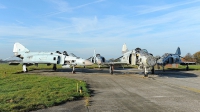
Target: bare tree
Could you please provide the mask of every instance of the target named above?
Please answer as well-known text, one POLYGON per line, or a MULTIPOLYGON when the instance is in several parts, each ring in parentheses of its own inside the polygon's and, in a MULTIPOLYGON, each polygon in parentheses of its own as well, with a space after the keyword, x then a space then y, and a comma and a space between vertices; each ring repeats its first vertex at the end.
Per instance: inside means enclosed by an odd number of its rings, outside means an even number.
POLYGON ((193 55, 191 53, 187 53, 184 58, 186 61, 194 61, 193 55))
POLYGON ((200 63, 200 51, 199 51, 194 54, 193 55, 194 59, 195 58, 197 63, 200 63))

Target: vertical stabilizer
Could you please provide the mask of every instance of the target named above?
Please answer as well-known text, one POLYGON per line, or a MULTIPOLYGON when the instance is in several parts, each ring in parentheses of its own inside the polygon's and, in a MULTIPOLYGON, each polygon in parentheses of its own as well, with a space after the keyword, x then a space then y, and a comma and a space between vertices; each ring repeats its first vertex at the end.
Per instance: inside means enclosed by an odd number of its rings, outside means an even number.
POLYGON ((13 51, 15 54, 16 57, 18 54, 18 52, 29 52, 29 50, 23 46, 23 45, 19 43, 15 43, 14 46, 13 51))
POLYGON ((97 56, 96 55, 96 53, 94 49, 93 57, 97 56))
POLYGON ((93 60, 93 61, 91 62, 96 63, 96 53, 94 49, 93 60))
POLYGON ((128 53, 128 49, 125 43, 122 47, 122 54, 126 53, 127 51, 128 53))
POLYGON ((180 55, 181 55, 181 51, 179 47, 178 47, 175 54, 180 55))

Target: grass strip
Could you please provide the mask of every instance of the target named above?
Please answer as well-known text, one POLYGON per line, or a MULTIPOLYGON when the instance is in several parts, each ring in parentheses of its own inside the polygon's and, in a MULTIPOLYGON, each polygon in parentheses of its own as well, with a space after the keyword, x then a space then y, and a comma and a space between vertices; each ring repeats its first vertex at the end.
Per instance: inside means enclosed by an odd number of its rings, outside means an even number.
POLYGON ((7 64, 0 64, 0 112, 14 111, 28 111, 40 109, 45 108, 64 103, 68 101, 70 101, 78 99, 82 97, 87 97, 89 96, 89 92, 87 88, 87 84, 85 82, 73 79, 70 79, 63 77, 52 76, 52 77, 38 75, 36 74, 15 74, 13 73, 20 72, 19 68, 21 68, 21 66, 7 66, 7 64), (83 92, 78 94, 77 89, 77 82, 80 88, 80 85, 83 89, 83 92))

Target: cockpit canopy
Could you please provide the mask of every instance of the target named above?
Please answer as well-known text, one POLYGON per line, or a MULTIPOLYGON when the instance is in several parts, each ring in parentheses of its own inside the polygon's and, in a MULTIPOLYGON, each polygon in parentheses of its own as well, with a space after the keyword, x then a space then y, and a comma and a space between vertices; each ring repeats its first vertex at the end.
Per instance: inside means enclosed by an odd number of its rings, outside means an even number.
POLYGON ((69 56, 65 50, 63 53, 63 55, 69 56))
POLYGON ((135 49, 136 53, 139 53, 148 54, 148 51, 145 49, 137 48, 135 49))
POLYGON ((135 51, 137 53, 139 53, 141 50, 141 48, 136 48, 135 51))
POLYGON ((148 54, 148 51, 145 49, 143 49, 140 51, 148 54))
POLYGON ((100 54, 96 54, 96 57, 100 57, 100 54))

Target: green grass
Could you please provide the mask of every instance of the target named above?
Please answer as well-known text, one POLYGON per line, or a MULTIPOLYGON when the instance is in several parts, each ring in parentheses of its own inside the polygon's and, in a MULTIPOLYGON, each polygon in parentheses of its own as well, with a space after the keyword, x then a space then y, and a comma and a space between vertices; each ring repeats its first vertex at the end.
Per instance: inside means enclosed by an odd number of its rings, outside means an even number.
MULTIPOLYGON (((178 65, 178 68, 169 68, 165 67, 165 70, 181 70, 185 71, 187 66, 185 65, 178 65)), ((189 65, 189 70, 200 70, 200 65, 189 65)), ((162 70, 162 66, 160 66, 160 70, 162 70)), ((157 69, 157 66, 154 67, 157 69)))
MULTIPOLYGON (((200 65, 189 65, 189 70, 200 70, 200 65)), ((186 70, 186 66, 180 65, 179 64, 178 69, 185 70, 186 70)))
MULTIPOLYGON (((13 74, 17 72, 21 73, 22 66, 10 66, 7 64, 0 64, 0 112, 9 111, 29 111, 38 109, 45 108, 56 105, 61 104, 65 102, 77 99, 83 97, 89 97, 89 91, 85 82, 73 79, 68 79, 64 77, 59 77, 53 76, 51 77, 47 76, 25 74, 13 74), (77 92, 77 83, 83 88, 83 92, 82 94, 77 92)), ((50 69, 53 67, 47 67, 43 65, 40 67, 29 67, 30 70, 37 69, 50 69)))

